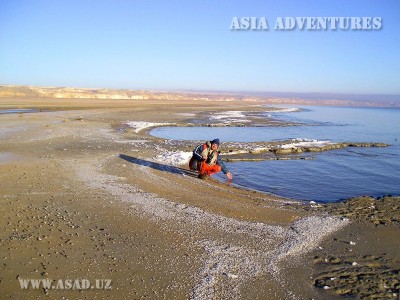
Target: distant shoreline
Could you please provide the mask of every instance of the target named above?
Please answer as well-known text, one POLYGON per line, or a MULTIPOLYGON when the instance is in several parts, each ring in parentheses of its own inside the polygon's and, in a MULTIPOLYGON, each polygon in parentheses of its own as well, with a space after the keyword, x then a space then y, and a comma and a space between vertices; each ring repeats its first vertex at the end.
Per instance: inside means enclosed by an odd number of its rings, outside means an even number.
POLYGON ((110 99, 115 100, 167 100, 220 101, 241 101, 248 102, 261 101, 267 104, 302 105, 345 106, 380 107, 385 107, 400 108, 400 95, 364 95, 333 93, 324 93, 312 92, 308 93, 294 92, 277 92, 215 91, 192 91, 188 90, 174 91, 139 90, 123 89, 95 88, 53 87, 47 87, 20 85, 0 85, 0 102, 3 99, 25 98, 37 99, 35 98, 58 99, 101 99, 106 100, 110 99))

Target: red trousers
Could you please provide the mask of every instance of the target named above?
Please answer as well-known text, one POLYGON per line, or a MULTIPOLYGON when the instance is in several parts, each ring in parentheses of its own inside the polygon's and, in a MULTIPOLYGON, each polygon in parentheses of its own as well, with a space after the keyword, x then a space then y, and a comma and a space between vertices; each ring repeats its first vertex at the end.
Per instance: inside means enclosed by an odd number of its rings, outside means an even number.
POLYGON ((216 164, 211 166, 206 163, 204 162, 206 161, 199 161, 195 159, 192 157, 189 163, 189 168, 192 170, 196 170, 201 174, 211 175, 217 173, 221 171, 221 166, 217 165, 216 164))
POLYGON ((221 171, 221 166, 220 166, 216 164, 211 166, 207 164, 203 161, 201 165, 200 175, 201 174, 205 174, 209 176, 213 174, 217 173, 221 171))

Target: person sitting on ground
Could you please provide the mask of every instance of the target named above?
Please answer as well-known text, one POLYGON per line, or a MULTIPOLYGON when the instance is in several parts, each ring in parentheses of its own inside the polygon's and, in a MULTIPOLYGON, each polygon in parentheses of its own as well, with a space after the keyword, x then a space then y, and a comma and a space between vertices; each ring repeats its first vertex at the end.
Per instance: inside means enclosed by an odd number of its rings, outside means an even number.
POLYGON ((215 139, 199 145, 193 150, 193 155, 189 162, 189 166, 190 170, 197 170, 199 173, 199 178, 204 179, 213 174, 217 173, 221 171, 226 175, 228 179, 232 180, 232 174, 228 170, 225 165, 220 158, 218 149, 220 144, 220 139, 215 139))

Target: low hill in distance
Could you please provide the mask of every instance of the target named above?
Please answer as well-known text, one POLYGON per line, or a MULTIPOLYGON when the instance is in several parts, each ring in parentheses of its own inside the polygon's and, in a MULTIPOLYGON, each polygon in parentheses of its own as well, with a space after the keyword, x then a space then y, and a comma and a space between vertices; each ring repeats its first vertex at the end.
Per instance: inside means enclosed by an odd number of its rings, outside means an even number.
POLYGON ((101 89, 83 88, 61 87, 44 87, 30 86, 8 85, 0 85, 0 102, 2 98, 37 98, 60 99, 91 99, 146 100, 182 100, 205 101, 256 101, 260 100, 266 103, 277 104, 323 105, 350 106, 392 107, 400 107, 400 97, 392 96, 382 96, 387 98, 373 97, 370 95, 363 97, 356 99, 350 95, 347 98, 342 95, 339 97, 315 94, 311 96, 304 94, 266 93, 259 94, 253 93, 204 92, 174 91, 154 91, 140 90, 118 89, 101 89))

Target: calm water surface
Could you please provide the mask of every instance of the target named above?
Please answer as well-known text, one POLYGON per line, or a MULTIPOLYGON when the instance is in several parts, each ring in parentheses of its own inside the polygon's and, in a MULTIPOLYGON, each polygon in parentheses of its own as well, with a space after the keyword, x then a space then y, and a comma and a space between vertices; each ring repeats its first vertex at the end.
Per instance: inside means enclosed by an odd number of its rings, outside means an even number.
POLYGON ((2 109, 4 110, 0 110, 0 114, 7 114, 24 113, 30 113, 39 111, 36 109, 2 109))
MULTIPOLYGON (((223 141, 272 141, 301 138, 321 140, 327 140, 335 142, 383 142, 393 145, 385 148, 352 148, 337 150, 316 154, 314 160, 300 160, 227 163, 228 168, 234 175, 234 184, 245 187, 300 200, 310 200, 328 202, 361 195, 383 196, 387 194, 400 195, 400 110, 388 108, 313 107, 308 106, 299 112, 277 113, 268 113, 270 117, 288 121, 301 122, 303 126, 273 127, 166 127, 154 129, 151 134, 160 137, 179 140, 208 140, 218 137, 223 141)), ((217 176, 221 180, 225 180, 224 176, 217 176)))

